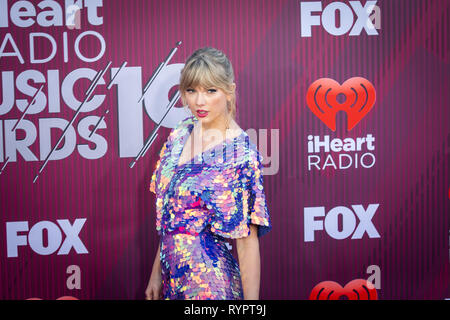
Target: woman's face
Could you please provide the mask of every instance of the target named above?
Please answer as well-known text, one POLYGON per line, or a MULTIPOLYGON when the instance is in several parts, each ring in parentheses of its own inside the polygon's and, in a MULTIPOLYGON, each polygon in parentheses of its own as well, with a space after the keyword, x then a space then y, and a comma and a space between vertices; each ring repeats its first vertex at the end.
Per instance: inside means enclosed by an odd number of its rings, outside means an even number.
POLYGON ((227 103, 231 98, 231 96, 226 94, 224 91, 216 87, 210 87, 206 88, 199 86, 193 88, 191 87, 187 88, 184 94, 186 102, 192 113, 201 123, 203 127, 212 128, 221 128, 226 119, 228 110, 227 109, 227 103))

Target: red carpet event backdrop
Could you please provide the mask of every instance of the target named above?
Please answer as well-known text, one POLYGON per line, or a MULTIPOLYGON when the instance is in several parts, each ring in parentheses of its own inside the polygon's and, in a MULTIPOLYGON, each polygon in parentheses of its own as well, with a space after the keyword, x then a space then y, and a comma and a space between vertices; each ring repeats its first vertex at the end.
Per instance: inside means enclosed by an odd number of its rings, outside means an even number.
POLYGON ((83 0, 33 1, 0 0, 0 64, 1 68, 0 127, 0 299, 143 299, 159 240, 155 228, 155 199, 148 186, 162 145, 176 123, 188 116, 179 99, 178 80, 183 63, 194 50, 208 45, 224 51, 233 63, 237 87, 237 122, 250 135, 263 156, 265 193, 274 229, 261 239, 261 299, 449 299, 450 108, 450 70, 449 25, 450 1, 435 0, 321 1, 281 0, 180 0, 158 1, 83 0))

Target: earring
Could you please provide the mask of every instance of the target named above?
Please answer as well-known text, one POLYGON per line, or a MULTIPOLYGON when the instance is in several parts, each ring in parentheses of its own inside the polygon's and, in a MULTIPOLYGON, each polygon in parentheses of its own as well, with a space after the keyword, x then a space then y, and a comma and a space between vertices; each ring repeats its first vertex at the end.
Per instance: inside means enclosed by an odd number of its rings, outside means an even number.
POLYGON ((227 121, 226 126, 226 130, 230 129, 229 128, 230 118, 230 116, 229 111, 226 117, 227 121))

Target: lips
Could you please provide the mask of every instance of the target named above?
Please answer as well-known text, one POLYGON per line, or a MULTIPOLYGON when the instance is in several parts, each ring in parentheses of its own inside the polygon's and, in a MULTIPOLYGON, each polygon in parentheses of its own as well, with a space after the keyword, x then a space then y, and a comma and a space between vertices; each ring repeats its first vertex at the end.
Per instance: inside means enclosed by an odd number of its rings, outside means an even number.
POLYGON ((198 111, 197 109, 197 115, 200 117, 206 117, 208 115, 208 111, 203 110, 199 109, 198 111))

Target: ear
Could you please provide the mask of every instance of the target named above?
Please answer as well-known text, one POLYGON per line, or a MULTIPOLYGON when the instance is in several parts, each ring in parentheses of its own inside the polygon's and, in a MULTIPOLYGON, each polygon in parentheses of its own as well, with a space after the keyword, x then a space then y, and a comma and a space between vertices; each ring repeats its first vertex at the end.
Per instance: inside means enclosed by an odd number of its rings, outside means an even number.
POLYGON ((236 85, 234 82, 230 85, 230 89, 232 92, 233 93, 227 96, 227 97, 230 102, 233 94, 234 95, 235 95, 236 85))

